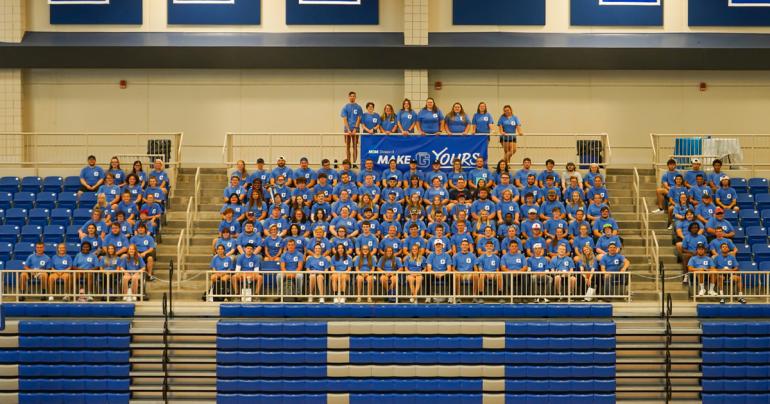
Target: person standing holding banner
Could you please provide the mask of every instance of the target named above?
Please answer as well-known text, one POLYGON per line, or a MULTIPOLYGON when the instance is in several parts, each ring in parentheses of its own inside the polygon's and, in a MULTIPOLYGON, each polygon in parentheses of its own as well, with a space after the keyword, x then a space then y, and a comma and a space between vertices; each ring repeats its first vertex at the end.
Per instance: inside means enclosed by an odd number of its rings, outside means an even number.
POLYGON ((504 151, 504 158, 510 165, 510 161, 513 155, 516 151, 517 141, 517 136, 523 136, 524 134, 521 128, 521 121, 513 113, 510 105, 505 105, 503 109, 503 113, 498 121, 499 132, 500 134, 499 139, 504 151))
POLYGON ((433 98, 427 98, 425 106, 418 114, 416 124, 416 131, 422 135, 431 134, 440 134, 444 128, 444 116, 440 109, 437 107, 433 98))
POLYGON ((361 122, 363 111, 360 105, 356 103, 357 93, 351 90, 348 95, 349 101, 342 109, 340 115, 343 119, 344 135, 347 159, 353 162, 357 161, 358 156, 359 126, 361 122), (351 146, 352 148, 352 159, 351 156, 351 146))
POLYGON ((477 107, 477 111, 474 115, 471 122, 473 126, 472 131, 473 133, 478 134, 489 135, 494 127, 494 121, 492 115, 488 112, 487 108, 487 104, 484 102, 480 102, 477 107))

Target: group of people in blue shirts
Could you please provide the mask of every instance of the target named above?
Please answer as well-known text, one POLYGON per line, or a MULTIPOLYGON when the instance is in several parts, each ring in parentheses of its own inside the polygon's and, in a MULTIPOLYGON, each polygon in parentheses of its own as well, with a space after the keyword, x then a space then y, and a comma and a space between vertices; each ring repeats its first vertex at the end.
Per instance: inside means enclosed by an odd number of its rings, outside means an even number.
POLYGON ((691 162, 691 169, 681 174, 677 168, 677 161, 671 158, 667 162, 667 169, 663 174, 657 190, 658 208, 653 213, 669 213, 669 228, 674 231, 677 252, 682 260, 683 283, 687 284, 691 281, 697 282, 697 296, 723 296, 727 277, 732 277, 739 291, 739 302, 745 303, 743 296, 743 283, 739 281, 739 275, 713 274, 704 277, 703 273, 709 271, 738 271, 738 262, 736 255, 738 250, 732 239, 735 235, 735 228, 725 217, 725 211, 729 210, 737 213, 740 209, 737 203, 738 192, 730 185, 730 177, 722 171, 722 160, 713 159, 711 172, 707 173, 701 169, 701 160, 695 157, 691 162))
POLYGON ((37 270, 29 275, 23 273, 19 289, 25 290, 29 276, 36 279, 49 294, 48 300, 54 300, 54 295, 69 294, 78 295, 78 299, 89 300, 95 295, 107 294, 99 282, 93 282, 94 276, 71 277, 67 270, 124 271, 125 275, 111 277, 120 283, 112 293, 124 295, 126 301, 136 300, 143 291, 139 290, 140 278, 156 279, 153 274, 157 246, 155 238, 165 206, 170 185, 170 179, 162 160, 154 160, 152 170, 144 172, 141 161, 135 161, 130 172, 122 170, 118 157, 112 157, 107 171, 96 164, 96 158, 92 155, 87 158, 88 163, 80 172, 81 193, 92 192, 97 195, 97 204, 92 207, 91 218, 79 228, 80 252, 73 258, 67 254, 66 246, 63 242, 57 246, 57 254, 50 257, 44 253, 44 244, 38 242, 33 253, 26 259, 24 270, 37 270), (82 288, 73 291, 74 285, 83 283, 82 288))
MULTIPOLYGON (((543 171, 532 170, 532 161, 525 157, 519 170, 512 170, 503 158, 491 171, 481 156, 473 169, 467 170, 456 160, 452 171, 442 171, 437 160, 429 171, 419 170, 413 160, 408 171, 400 171, 394 159, 384 171, 376 170, 373 161, 367 158, 362 169, 355 172, 347 159, 336 169, 324 158, 319 169, 311 169, 305 157, 294 170, 280 156, 272 170, 267 169, 262 158, 250 173, 241 160, 223 193, 222 220, 212 246, 211 283, 232 284, 235 294, 245 280, 256 295, 264 283, 264 270, 277 270, 284 281, 293 281, 293 288, 303 287, 310 297, 353 294, 356 298, 371 300, 372 289, 393 292, 397 285, 397 272, 404 272, 411 300, 416 302, 427 276, 434 277, 447 272, 459 272, 453 279, 469 284, 469 296, 478 301, 490 281, 501 295, 510 285, 502 279, 505 272, 541 272, 537 287, 545 295, 551 292, 593 295, 606 274, 628 271, 629 261, 621 254, 622 243, 617 222, 610 216, 609 195, 598 165, 592 165, 587 173, 580 173, 572 162, 567 164, 564 172, 556 172, 554 160, 547 160, 543 171)), ((343 297, 334 297, 335 302, 344 301, 343 297)))
POLYGON ((485 102, 480 102, 474 114, 467 113, 461 103, 455 102, 446 114, 437 106, 433 98, 427 98, 422 109, 413 109, 411 100, 407 98, 403 100, 400 110, 396 111, 392 104, 386 104, 381 113, 376 111, 375 102, 367 102, 364 109, 357 102, 357 93, 351 90, 348 95, 348 102, 343 106, 340 114, 342 118, 347 150, 347 160, 357 163, 357 147, 359 135, 375 134, 396 135, 436 135, 440 134, 455 135, 468 135, 472 134, 487 135, 497 132, 504 152, 504 159, 508 164, 516 151, 517 137, 524 135, 521 120, 515 115, 510 105, 505 105, 499 118, 495 121, 485 102))

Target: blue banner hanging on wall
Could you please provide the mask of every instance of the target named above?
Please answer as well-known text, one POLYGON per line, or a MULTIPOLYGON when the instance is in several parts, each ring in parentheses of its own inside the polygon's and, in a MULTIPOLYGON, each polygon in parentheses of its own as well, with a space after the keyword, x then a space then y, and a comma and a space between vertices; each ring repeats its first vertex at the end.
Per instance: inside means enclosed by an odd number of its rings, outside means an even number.
POLYGON ((50 24, 84 24, 88 25, 95 24, 107 24, 138 25, 142 25, 142 0, 49 0, 50 8, 50 24))
POLYGON ((689 0, 688 8, 688 14, 689 26, 770 26, 770 0, 689 0))
POLYGON ((663 26, 663 0, 571 0, 570 13, 572 26, 663 26))
POLYGON ((261 21, 261 0, 167 0, 168 18, 168 24, 175 25, 259 25, 261 21))
POLYGON ((379 25, 379 0, 286 0, 286 25, 379 25))
POLYGON ((476 157, 481 156, 487 161, 489 137, 484 135, 454 136, 430 135, 422 136, 412 135, 408 136, 380 135, 361 135, 361 161, 372 158, 378 172, 388 168, 389 161, 393 158, 397 159, 398 169, 404 171, 409 170, 409 164, 412 159, 416 160, 418 167, 422 170, 430 170, 433 161, 438 160, 444 170, 450 170, 454 159, 459 158, 462 162, 464 168, 469 169, 474 166, 476 157))
POLYGON ((545 25, 545 0, 453 0, 453 25, 545 25))

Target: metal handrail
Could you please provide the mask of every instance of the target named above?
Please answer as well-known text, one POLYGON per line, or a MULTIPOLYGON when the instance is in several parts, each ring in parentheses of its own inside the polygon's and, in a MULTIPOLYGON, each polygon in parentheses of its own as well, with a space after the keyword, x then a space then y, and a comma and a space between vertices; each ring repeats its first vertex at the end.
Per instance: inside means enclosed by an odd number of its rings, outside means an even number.
POLYGON ((169 334, 168 319, 169 321, 168 299, 166 293, 163 293, 162 310, 164 318, 162 338, 163 342, 162 367, 163 374, 162 395, 163 402, 168 402, 168 397, 169 385, 168 381, 169 377, 168 372, 169 358, 168 354, 169 346, 168 340, 169 334))
MULTIPOLYGON (((193 201, 194 199, 193 208, 193 220, 199 220, 198 215, 199 207, 201 203, 201 196, 200 198, 202 188, 201 177, 201 168, 197 166, 194 179, 194 188, 193 201)), ((192 227, 188 225, 188 231, 192 236, 192 227)))

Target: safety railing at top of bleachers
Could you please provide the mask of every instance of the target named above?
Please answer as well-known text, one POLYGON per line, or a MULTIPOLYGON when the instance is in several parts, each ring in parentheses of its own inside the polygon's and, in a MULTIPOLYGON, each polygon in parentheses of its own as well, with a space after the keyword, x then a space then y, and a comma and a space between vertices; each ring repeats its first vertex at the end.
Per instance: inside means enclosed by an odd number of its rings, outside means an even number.
POLYGON ((151 159, 160 158, 166 163, 171 185, 169 197, 173 197, 182 156, 183 133, 96 133, 14 132, 0 132, 0 168, 16 171, 21 175, 32 175, 42 177, 51 175, 64 176, 63 174, 77 175, 86 162, 87 155, 95 155, 99 165, 106 168, 112 156, 122 156, 122 169, 130 172, 133 161, 127 161, 137 159, 145 163, 145 171, 152 169, 146 165, 151 163, 151 159))
MULTIPOLYGON (((308 132, 276 133, 226 133, 222 150, 222 160, 228 167, 233 167, 241 159, 251 166, 259 156, 264 159, 268 166, 274 163, 278 156, 285 156, 288 165, 296 165, 302 157, 308 157, 312 166, 318 166, 324 157, 334 161, 333 155, 340 164, 345 157, 345 145, 342 133, 314 133, 308 132)), ((515 161, 528 156, 536 167, 544 166, 546 159, 554 159, 559 166, 571 161, 586 168, 589 163, 596 162, 605 167, 612 162, 609 136, 605 133, 527 133, 517 138, 517 150, 515 161)), ((466 135, 469 136, 490 136, 489 151, 489 160, 495 162, 504 155, 496 134, 488 135, 466 135)))
POLYGON ((600 300, 631 301, 631 272, 399 272, 292 272, 270 271, 208 271, 206 283, 206 295, 209 300, 236 299, 241 301, 286 302, 294 301, 301 302, 322 298, 329 302, 361 302, 388 301, 396 303, 439 302, 458 303, 476 301, 511 303, 522 301, 530 302, 549 301, 579 302, 600 300))
POLYGON ((0 301, 7 299, 14 301, 30 300, 83 302, 95 300, 118 301, 145 301, 145 273, 141 271, 123 271, 73 270, 62 271, 50 270, 34 270, 6 269, 2 271, 3 283, 2 294, 0 301))
POLYGON ((730 175, 736 177, 770 177, 770 161, 767 157, 770 152, 770 134, 662 134, 652 133, 650 136, 654 167, 656 171, 656 178, 660 178, 659 173, 666 169, 667 161, 672 158, 677 161, 678 168, 690 169, 692 159, 697 158, 701 160, 703 170, 710 174, 713 160, 720 159, 723 163, 723 170, 730 175))
POLYGON ((770 271, 747 271, 741 270, 735 271, 718 269, 710 271, 689 272, 689 295, 693 302, 714 302, 723 299, 727 302, 733 303, 742 299, 752 299, 752 302, 762 298, 766 303, 770 303, 770 271))

